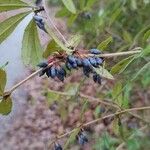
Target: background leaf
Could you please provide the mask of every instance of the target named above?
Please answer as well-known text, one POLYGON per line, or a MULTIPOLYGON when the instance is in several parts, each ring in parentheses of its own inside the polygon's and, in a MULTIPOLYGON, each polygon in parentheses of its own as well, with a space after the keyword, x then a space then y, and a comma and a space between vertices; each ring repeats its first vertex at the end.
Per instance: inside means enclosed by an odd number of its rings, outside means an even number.
POLYGON ((111 72, 113 74, 119 73, 119 74, 123 72, 134 59, 134 56, 129 56, 129 57, 122 60, 112 67, 111 72))
POLYGON ((72 0, 62 0, 62 1, 65 6, 71 13, 75 14, 76 13, 76 9, 74 4, 72 0))
POLYGON ((40 44, 40 40, 39 39, 36 25, 34 21, 35 20, 31 20, 29 24, 25 30, 23 38, 22 49, 22 56, 24 64, 29 65, 35 66, 41 61, 42 57, 42 48, 40 44))
POLYGON ((74 142, 78 133, 79 133, 80 129, 78 128, 76 129, 75 130, 70 136, 64 146, 64 150, 66 150, 70 143, 74 142))
POLYGON ((123 100, 122 87, 122 83, 121 82, 117 82, 113 88, 112 91, 112 96, 115 102, 120 106, 122 106, 123 100))
POLYGON ((18 14, 12 17, 11 17, 0 23, 0 43, 2 43, 13 31, 20 22, 31 12, 26 12, 24 13, 18 14))
POLYGON ((105 50, 108 46, 113 40, 113 39, 110 35, 108 38, 99 44, 97 48, 101 50, 105 50))
POLYGON ((2 96, 6 85, 6 72, 4 70, 0 69, 0 96, 2 96))
POLYGON ((51 40, 48 44, 45 50, 44 51, 43 56, 44 58, 48 58, 48 56, 50 56, 53 52, 57 51, 57 53, 60 49, 57 44, 54 40, 51 40))
POLYGON ((8 115, 11 111, 12 107, 12 99, 8 96, 6 97, 4 97, 0 102, 0 114, 4 115, 8 115))
POLYGON ((21 8, 26 7, 30 7, 28 4, 19 0, 0 0, 0 12, 12 10, 21 8))

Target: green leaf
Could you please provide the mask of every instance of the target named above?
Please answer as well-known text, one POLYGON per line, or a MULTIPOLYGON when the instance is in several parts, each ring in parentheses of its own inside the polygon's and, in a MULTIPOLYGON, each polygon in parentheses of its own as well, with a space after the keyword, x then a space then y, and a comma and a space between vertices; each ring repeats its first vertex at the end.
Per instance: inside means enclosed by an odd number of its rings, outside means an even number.
POLYGON ((19 0, 0 0, 0 12, 12 10, 26 7, 30 7, 28 4, 19 0))
POLYGON ((146 71, 147 68, 147 72, 149 70, 150 66, 150 62, 149 62, 145 64, 136 74, 133 78, 132 80, 134 80, 141 74, 145 71, 146 71))
POLYGON ((109 22, 109 27, 114 23, 117 18, 117 16, 118 18, 122 10, 123 9, 119 8, 117 9, 116 9, 114 13, 112 15, 109 22))
POLYGON ((87 8, 91 8, 94 4, 96 1, 97 0, 88 0, 86 6, 87 8))
POLYGON ((65 88, 65 92, 69 95, 74 95, 78 92, 79 84, 80 83, 69 83, 71 84, 67 84, 65 88))
POLYGON ((6 76, 6 72, 4 70, 0 69, 0 96, 4 96, 3 95, 6 84, 6 79, 7 81, 6 76))
POLYGON ((26 28, 24 33, 22 45, 22 56, 24 64, 28 65, 31 64, 32 66, 36 66, 38 62, 39 63, 41 61, 42 57, 42 49, 40 44, 40 40, 39 39, 36 25, 34 21, 35 20, 31 20, 29 24, 26 28))
POLYGON ((11 112, 12 108, 12 99, 8 96, 6 97, 5 97, 1 100, 0 101, 0 114, 5 115, 7 115, 11 112))
POLYGON ((49 27, 46 23, 45 26, 46 30, 48 33, 54 40, 62 50, 66 51, 66 53, 70 54, 70 53, 72 50, 66 47, 62 42, 63 41, 60 41, 58 37, 55 35, 54 31, 50 28, 49 27))
POLYGON ((97 48, 101 50, 105 50, 108 46, 113 40, 113 39, 110 35, 108 38, 99 44, 97 48))
POLYGON ((65 105, 67 104, 62 101, 58 101, 59 108, 58 109, 58 113, 59 113, 61 118, 63 122, 67 122, 66 121, 68 117, 68 107, 65 105))
POLYGON ((121 82, 117 82, 113 88, 112 91, 112 96, 115 102, 120 106, 122 106, 123 100, 122 87, 122 83, 121 82))
POLYGON ((93 69, 97 72, 96 73, 105 78, 112 79, 113 81, 114 78, 107 70, 100 66, 99 68, 95 68, 93 69))
POLYGON ((68 9, 65 8, 67 7, 64 7, 58 11, 57 12, 55 15, 55 17, 62 17, 69 16, 70 15, 70 11, 69 13, 68 9))
POLYGON ((26 13, 21 13, 11 17, 0 23, 0 43, 2 43, 13 31, 16 27, 29 13, 30 12, 24 12, 26 13))
POLYGON ((123 33, 123 39, 128 43, 132 43, 132 39, 133 41, 131 34, 128 32, 124 30, 123 33))
POLYGON ((68 19, 67 24, 69 27, 72 26, 72 25, 78 16, 78 14, 71 14, 69 18, 68 19))
POLYGON ((74 4, 72 0, 62 0, 62 1, 65 6, 71 13, 75 14, 76 13, 76 9, 74 4))
POLYGON ((54 40, 51 40, 48 44, 46 48, 43 53, 43 57, 45 58, 49 58, 47 57, 49 56, 53 53, 57 51, 57 52, 61 50, 60 49, 57 44, 54 40))
POLYGON ((149 39, 150 37, 150 29, 147 31, 146 32, 144 35, 143 39, 143 43, 149 39))
POLYGON ((138 141, 135 137, 134 139, 129 139, 127 142, 127 144, 128 150, 134 150, 132 149, 136 150, 140 150, 140 144, 139 139, 138 141))
POLYGON ((70 39, 67 44, 68 44, 68 47, 77 47, 81 41, 83 37, 83 36, 79 34, 75 34, 77 35, 72 35, 74 36, 70 37, 70 39))
POLYGON ((113 74, 119 73, 119 74, 123 72, 129 65, 134 59, 134 56, 129 56, 129 57, 122 60, 118 63, 112 67, 111 72, 113 74))
POLYGON ((59 100, 60 96, 60 95, 51 91, 48 91, 47 96, 48 107, 49 106, 51 106, 55 101, 59 100))
POLYGON ((80 131, 80 129, 78 128, 76 129, 74 129, 74 131, 67 140, 67 141, 64 146, 64 150, 66 150, 69 145, 69 144, 73 143, 76 139, 76 137, 80 131))

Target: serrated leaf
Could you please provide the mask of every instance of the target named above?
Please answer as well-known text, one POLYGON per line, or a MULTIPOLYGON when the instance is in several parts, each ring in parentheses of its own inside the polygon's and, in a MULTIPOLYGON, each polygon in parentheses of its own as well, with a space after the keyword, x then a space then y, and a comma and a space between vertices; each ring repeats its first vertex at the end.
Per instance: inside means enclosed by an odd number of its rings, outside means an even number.
POLYGON ((78 128, 76 129, 74 129, 74 131, 67 140, 67 141, 64 146, 64 150, 66 150, 70 143, 73 143, 76 139, 76 137, 80 131, 80 129, 78 128))
POLYGON ((113 40, 113 39, 110 35, 108 38, 99 44, 97 48, 101 50, 105 50, 108 46, 113 40))
POLYGON ((12 99, 8 96, 6 97, 5 97, 1 100, 0 101, 0 114, 5 115, 7 115, 11 112, 12 108, 12 99))
POLYGON ((16 27, 29 13, 30 12, 24 12, 26 13, 21 13, 11 17, 0 23, 0 43, 2 43, 13 31, 16 27))
POLYGON ((20 0, 0 0, 0 12, 6 11, 13 10, 26 7, 30 7, 27 3, 23 2, 20 0))
POLYGON ((35 23, 34 20, 31 20, 27 27, 26 27, 23 38, 22 47, 22 56, 24 64, 29 65, 29 64, 33 66, 35 66, 41 61, 42 57, 42 47, 41 47, 39 38, 37 28, 35 23))
POLYGON ((7 81, 6 76, 6 72, 4 70, 0 69, 0 96, 4 96, 3 95, 6 84, 6 79, 7 81))
POLYGON ((57 44, 54 40, 51 40, 48 44, 46 48, 43 53, 43 57, 45 58, 49 58, 47 57, 50 56, 53 52, 57 51, 57 53, 60 49, 57 44))
POLYGON ((119 73, 119 74, 123 72, 134 59, 134 56, 129 56, 129 57, 122 60, 112 67, 111 72, 113 74, 119 73))
POLYGON ((112 73, 107 72, 109 71, 100 66, 99 68, 94 68, 95 72, 101 76, 105 78, 112 79, 113 81, 114 77, 110 74, 112 73))
POLYGON ((62 0, 62 1, 65 6, 71 13, 75 14, 76 13, 76 9, 74 4, 72 0, 62 0))

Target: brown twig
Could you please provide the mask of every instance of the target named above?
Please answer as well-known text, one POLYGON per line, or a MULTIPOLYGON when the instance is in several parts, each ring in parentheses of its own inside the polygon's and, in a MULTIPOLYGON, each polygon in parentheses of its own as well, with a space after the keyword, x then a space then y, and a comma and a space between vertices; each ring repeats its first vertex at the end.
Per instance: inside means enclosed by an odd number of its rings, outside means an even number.
MULTIPOLYGON (((83 124, 82 123, 82 127, 85 127, 96 123, 102 120, 113 117, 123 114, 128 112, 137 111, 146 110, 150 109, 150 106, 146 106, 144 107, 139 107, 135 108, 127 109, 117 112, 116 112, 112 114, 107 115, 103 117, 93 120, 83 124)), ((69 135, 75 131, 77 129, 81 127, 81 126, 78 126, 76 127, 70 131, 63 134, 59 136, 57 136, 57 140, 65 137, 69 135)), ((54 139, 50 144, 49 146, 51 146, 55 141, 54 139)))

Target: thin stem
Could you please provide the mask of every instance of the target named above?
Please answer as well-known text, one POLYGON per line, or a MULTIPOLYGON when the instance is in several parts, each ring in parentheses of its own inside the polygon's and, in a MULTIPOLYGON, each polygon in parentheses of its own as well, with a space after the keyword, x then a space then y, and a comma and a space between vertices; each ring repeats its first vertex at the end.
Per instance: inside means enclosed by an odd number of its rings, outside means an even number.
MULTIPOLYGON (((86 98, 88 102, 92 102, 95 101, 102 104, 113 107, 118 109, 119 108, 115 103, 114 105, 111 101, 101 100, 97 98, 95 98, 91 96, 86 95, 80 92, 79 91, 78 95, 83 98, 86 98)), ((61 95, 68 96, 74 96, 74 94, 69 94, 65 92, 63 92, 52 90, 49 89, 48 91, 61 95)))
MULTIPOLYGON (((141 52, 141 50, 135 50, 131 51, 121 52, 106 54, 101 54, 97 56, 103 57, 107 57, 107 58, 119 56, 131 55, 132 54, 137 54, 141 52)), ((91 53, 91 55, 92 55, 92 54, 91 53)))
MULTIPOLYGON (((12 87, 10 90, 6 91, 4 95, 6 96, 9 95, 19 87, 26 82, 34 77, 42 71, 42 68, 39 69, 33 73, 31 74, 27 77, 12 87)), ((56 61, 51 63, 46 67, 49 67, 53 65, 55 63, 59 61, 56 61)))
MULTIPOLYGON (((121 114, 127 113, 128 112, 137 111, 146 110, 150 109, 150 106, 145 106, 147 107, 142 107, 127 109, 111 114, 107 115, 103 117, 93 120, 82 125, 82 127, 85 127, 98 122, 107 118, 109 118, 120 115, 121 114)), ((72 133, 78 128, 81 126, 79 126, 70 131, 62 135, 58 136, 58 139, 65 137, 72 133)))
POLYGON ((49 12, 47 7, 46 0, 43 0, 43 4, 47 17, 48 21, 54 28, 61 37, 63 41, 66 45, 69 45, 66 39, 65 38, 56 26, 52 20, 49 15, 49 12))
MULTIPOLYGON (((78 95, 79 96, 83 98, 87 98, 85 99, 89 102, 97 101, 96 102, 103 104, 107 106, 113 107, 119 110, 119 111, 123 110, 125 110, 121 108, 118 104, 111 101, 103 100, 99 100, 101 99, 97 98, 83 94, 84 93, 79 92, 78 95)), ((71 94, 64 92, 57 91, 49 89, 48 91, 55 93, 59 95, 68 96, 74 96, 74 94, 71 94)), ((131 112, 126 112, 129 114, 142 121, 146 123, 146 124, 150 124, 150 122, 147 121, 138 115, 131 112)))

